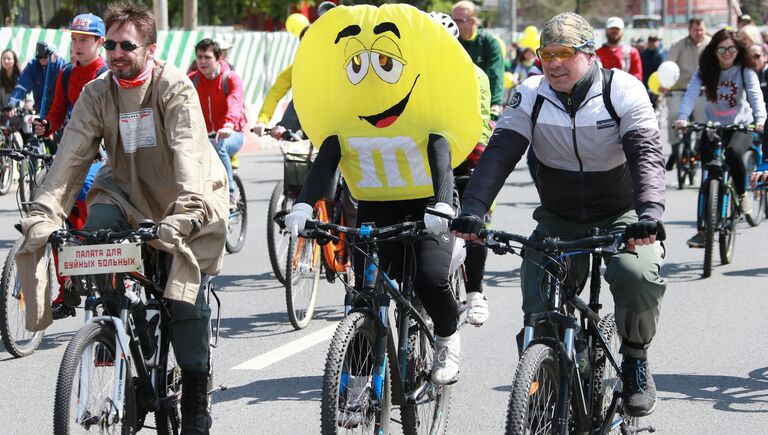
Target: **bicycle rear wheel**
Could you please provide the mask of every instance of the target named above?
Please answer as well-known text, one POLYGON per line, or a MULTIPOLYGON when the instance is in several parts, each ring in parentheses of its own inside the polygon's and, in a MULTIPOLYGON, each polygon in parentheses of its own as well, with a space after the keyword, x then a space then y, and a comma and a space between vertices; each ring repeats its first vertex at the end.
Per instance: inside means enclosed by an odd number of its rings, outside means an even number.
MULTIPOLYGON (((750 195, 753 203, 753 212, 745 214, 745 218, 750 225, 754 227, 760 225, 765 216, 766 198, 764 190, 760 189, 751 192, 747 192, 747 195, 750 195)), ((757 152, 750 150, 743 155, 746 171, 746 178, 749 179, 752 173, 754 173, 759 164, 757 152)))
POLYGON ((163 370, 159 371, 159 380, 157 388, 160 394, 160 408, 155 413, 156 430, 159 435, 179 435, 181 428, 181 412, 180 401, 182 393, 182 385, 181 370, 176 361, 173 349, 169 345, 169 337, 166 333, 163 338, 164 343, 160 347, 161 351, 165 353, 165 364, 160 363, 163 370))
POLYGON ((286 302, 289 321, 295 329, 303 329, 311 320, 314 312, 319 286, 321 267, 321 258, 322 254, 321 249, 316 240, 305 238, 298 238, 290 242, 287 254, 286 277, 285 285, 286 293, 286 302))
POLYGON ((238 201, 236 207, 229 211, 228 231, 225 245, 227 253, 237 253, 243 248, 247 231, 247 206, 245 190, 242 181, 238 175, 234 173, 234 180, 238 201))
MULTIPOLYGON (((446 432, 450 409, 451 385, 436 385, 431 382, 431 371, 433 363, 435 348, 428 340, 427 333, 419 325, 414 323, 409 329, 408 353, 406 362, 407 366, 406 391, 406 404, 400 407, 402 419, 403 431, 406 435, 441 434, 446 432)), ((426 312, 422 309, 422 315, 426 318, 426 312)))
POLYGON ((110 412, 114 407, 111 395, 116 376, 120 376, 115 365, 115 331, 110 327, 97 323, 90 323, 83 326, 77 333, 67 347, 59 369, 54 407, 54 434, 63 435, 96 431, 129 435, 136 432, 136 400, 130 363, 125 365, 126 377, 124 388, 123 417, 118 421, 110 420, 110 412))
POLYGON ((720 179, 710 179, 705 187, 706 197, 704 222, 705 232, 705 253, 703 273, 705 279, 711 275, 714 246, 714 240, 719 213, 720 183, 720 179))
POLYGON ((10 157, 4 156, 0 158, 0 195, 4 195, 8 193, 12 187, 13 181, 15 163, 10 157))
POLYGON ((676 169, 678 185, 678 189, 681 190, 685 187, 686 181, 689 174, 689 164, 691 151, 690 146, 686 141, 681 141, 678 146, 680 149, 677 156, 676 165, 675 163, 676 169))
POLYGON ((290 232, 285 229, 281 229, 279 225, 273 221, 274 214, 279 211, 286 210, 290 211, 295 199, 284 196, 284 186, 282 181, 278 182, 273 190, 268 207, 267 222, 267 242, 269 257, 273 272, 280 283, 285 284, 286 270, 285 272, 287 253, 290 241, 290 232))
MULTIPOLYGON (((6 350, 15 357, 20 358, 30 355, 35 352, 43 339, 44 331, 29 332, 25 326, 26 319, 25 296, 21 288, 15 258, 17 252, 24 240, 23 236, 16 241, 9 252, 5 262, 0 280, 0 335, 6 350)), ((47 286, 51 298, 56 298, 54 286, 56 282, 53 256, 46 252, 47 266, 46 271, 47 286)))
POLYGON ((373 319, 362 313, 352 313, 341 321, 335 332, 329 348, 324 372, 321 405, 321 434, 354 433, 388 433, 391 407, 389 364, 384 363, 383 376, 375 375, 375 349, 376 333, 373 319), (379 390, 381 397, 376 397, 379 390))
POLYGON ((560 375, 558 358, 555 351, 552 347, 542 344, 534 344, 525 350, 518 365, 508 406, 506 426, 506 434, 547 434, 556 433, 557 425, 556 407, 559 391, 559 381, 560 375))
POLYGON ((736 233, 736 227, 738 216, 736 207, 735 190, 732 188, 726 188, 728 195, 728 204, 725 206, 726 216, 722 218, 723 224, 719 231, 719 247, 720 259, 722 264, 728 264, 732 261, 735 249, 736 233))

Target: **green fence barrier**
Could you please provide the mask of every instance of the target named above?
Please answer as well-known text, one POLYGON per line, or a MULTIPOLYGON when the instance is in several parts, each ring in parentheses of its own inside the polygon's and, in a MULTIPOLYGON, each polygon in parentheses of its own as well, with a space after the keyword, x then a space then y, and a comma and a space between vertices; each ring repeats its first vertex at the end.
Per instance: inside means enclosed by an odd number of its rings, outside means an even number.
MULTIPOLYGON (((286 32, 233 32, 231 36, 233 45, 228 54, 228 61, 242 78, 244 83, 244 102, 260 107, 269 88, 282 70, 292 62, 299 40, 286 32)), ((65 58, 69 59, 70 37, 65 30, 12 27, 1 27, 0 32, 0 49, 11 48, 18 54, 20 61, 24 62, 34 57, 36 42, 41 41, 56 44, 57 52, 65 58)), ((157 57, 167 61, 186 71, 195 56, 194 47, 199 40, 208 37, 214 37, 213 33, 208 31, 160 31, 158 35, 157 57)))

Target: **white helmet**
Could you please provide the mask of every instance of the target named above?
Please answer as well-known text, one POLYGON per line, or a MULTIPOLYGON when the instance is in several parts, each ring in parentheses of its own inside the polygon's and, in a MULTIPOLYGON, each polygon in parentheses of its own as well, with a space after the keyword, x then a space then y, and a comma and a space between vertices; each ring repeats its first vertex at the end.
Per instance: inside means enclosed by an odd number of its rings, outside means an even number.
POLYGON ((430 18, 442 25, 453 37, 458 39, 459 35, 459 31, 457 26, 453 19, 448 15, 444 13, 440 12, 433 11, 429 13, 430 18))

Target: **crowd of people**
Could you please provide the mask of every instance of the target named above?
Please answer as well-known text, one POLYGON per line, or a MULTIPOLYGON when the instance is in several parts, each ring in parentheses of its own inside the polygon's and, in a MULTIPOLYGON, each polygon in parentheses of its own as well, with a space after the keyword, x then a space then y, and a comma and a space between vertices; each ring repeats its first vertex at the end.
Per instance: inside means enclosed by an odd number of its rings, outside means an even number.
MULTIPOLYGON (((481 26, 476 3, 463 0, 452 6, 451 14, 430 13, 457 40, 475 66, 467 71, 474 100, 466 116, 483 124, 470 144, 458 148, 451 141, 454 133, 429 114, 422 114, 423 127, 436 129, 390 149, 394 163, 409 165, 397 151, 412 146, 426 158, 421 171, 396 189, 381 184, 373 194, 360 179, 359 144, 340 132, 313 137, 313 123, 308 130, 320 151, 285 223, 297 236, 313 215, 313 206, 339 168, 359 200, 359 221, 388 225, 412 216, 422 216, 429 233, 417 245, 416 289, 435 326, 436 350, 432 381, 441 385, 457 381, 461 356, 456 303, 449 290, 448 273, 454 236, 474 242, 489 223, 494 201, 506 178, 526 153, 542 204, 532 213, 538 229, 566 239, 580 238, 593 227, 625 230, 629 250, 610 261, 604 274, 614 296, 617 327, 622 340, 624 397, 631 415, 646 416, 656 409, 656 392, 648 361, 648 348, 656 333, 661 303, 667 284, 659 272, 664 256, 665 171, 673 167, 676 148, 665 165, 655 106, 662 98, 668 110, 669 141, 692 120, 751 123, 762 134, 768 93, 767 43, 747 17, 741 17, 738 29, 718 29, 711 37, 702 18, 688 21, 688 35, 666 49, 656 34, 641 41, 624 41, 625 22, 618 16, 605 21, 605 44, 597 47, 593 27, 575 13, 559 13, 542 28, 539 48, 512 49, 509 69, 518 79, 509 101, 504 101, 504 60, 499 42, 481 26), (665 60, 678 65, 681 75, 673 87, 649 94, 649 78, 665 60), (455 218, 450 220, 425 213, 428 206, 455 218), (453 176, 470 178, 457 187, 453 176)), ((184 433, 207 433, 211 423, 207 402, 209 309, 199 289, 203 274, 216 274, 221 269, 228 208, 237 203, 231 159, 243 145, 245 127, 243 81, 225 58, 230 42, 205 38, 195 45, 196 58, 187 74, 159 59, 154 16, 142 7, 121 5, 108 7, 103 19, 90 13, 76 16, 71 24, 71 62, 66 62, 51 44, 38 43, 35 57, 21 70, 17 54, 7 49, 0 56, 0 105, 4 123, 34 110, 33 135, 47 140, 56 158, 21 227, 27 239, 19 252, 19 273, 32 278, 48 234, 57 229, 79 198, 80 227, 124 229, 148 218, 158 223, 159 245, 187 267, 173 267, 165 294, 171 300, 173 348, 183 373, 182 424, 184 433), (107 162, 98 162, 103 148, 107 162), (92 181, 81 188, 88 173, 92 181)), ((488 318, 488 302, 482 288, 487 248, 470 243, 466 259, 469 323, 480 327, 488 318)), ((293 64, 282 73, 261 110, 254 132, 265 131, 278 100, 292 87, 298 103, 307 99, 306 87, 326 85, 311 77, 297 86, 293 64)), ((752 135, 733 133, 726 155, 744 214, 751 210, 742 155, 753 140, 752 135)), ((544 310, 538 292, 542 255, 526 250, 522 271, 523 311, 528 314, 544 310)), ((354 86, 367 77, 358 75, 369 57, 377 56, 376 73, 383 80, 406 63, 366 48, 351 58, 347 75, 354 86)), ((66 297, 64 282, 58 299, 27 322, 31 329, 45 328, 53 319, 72 315, 80 298, 66 297)), ((277 138, 287 129, 299 131, 307 118, 307 104, 291 104, 292 118, 271 130, 277 138)), ((357 117, 384 132, 400 114, 372 121, 373 116, 357 117)), ((700 145, 704 164, 714 158, 706 135, 700 145)), ((589 265, 574 259, 572 269, 583 280, 589 265)), ((688 246, 702 247, 701 221, 688 246)), ((381 264, 395 263, 396 252, 383 250, 381 264)), ((356 271, 361 271, 363 258, 355 256, 356 271)), ((31 304, 46 305, 42 298, 29 298, 31 304)), ((332 4, 321 6, 323 14, 334 8, 332 4)))

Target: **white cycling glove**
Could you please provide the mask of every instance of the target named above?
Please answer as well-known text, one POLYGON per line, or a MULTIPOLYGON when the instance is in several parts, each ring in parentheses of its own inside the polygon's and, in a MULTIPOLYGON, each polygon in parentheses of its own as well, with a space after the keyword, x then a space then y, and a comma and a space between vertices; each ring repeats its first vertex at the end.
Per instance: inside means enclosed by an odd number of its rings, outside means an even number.
POLYGON ((311 220, 313 216, 313 207, 306 203, 297 203, 293 205, 292 212, 285 216, 285 226, 290 230, 292 238, 297 238, 299 232, 304 230, 305 226, 307 220, 311 220))
MULTIPOLYGON (((426 230, 433 234, 447 233, 449 224, 447 219, 426 213, 425 214, 423 219, 425 224, 426 230)), ((453 207, 449 204, 440 202, 433 207, 436 211, 452 216, 456 216, 453 207)))

